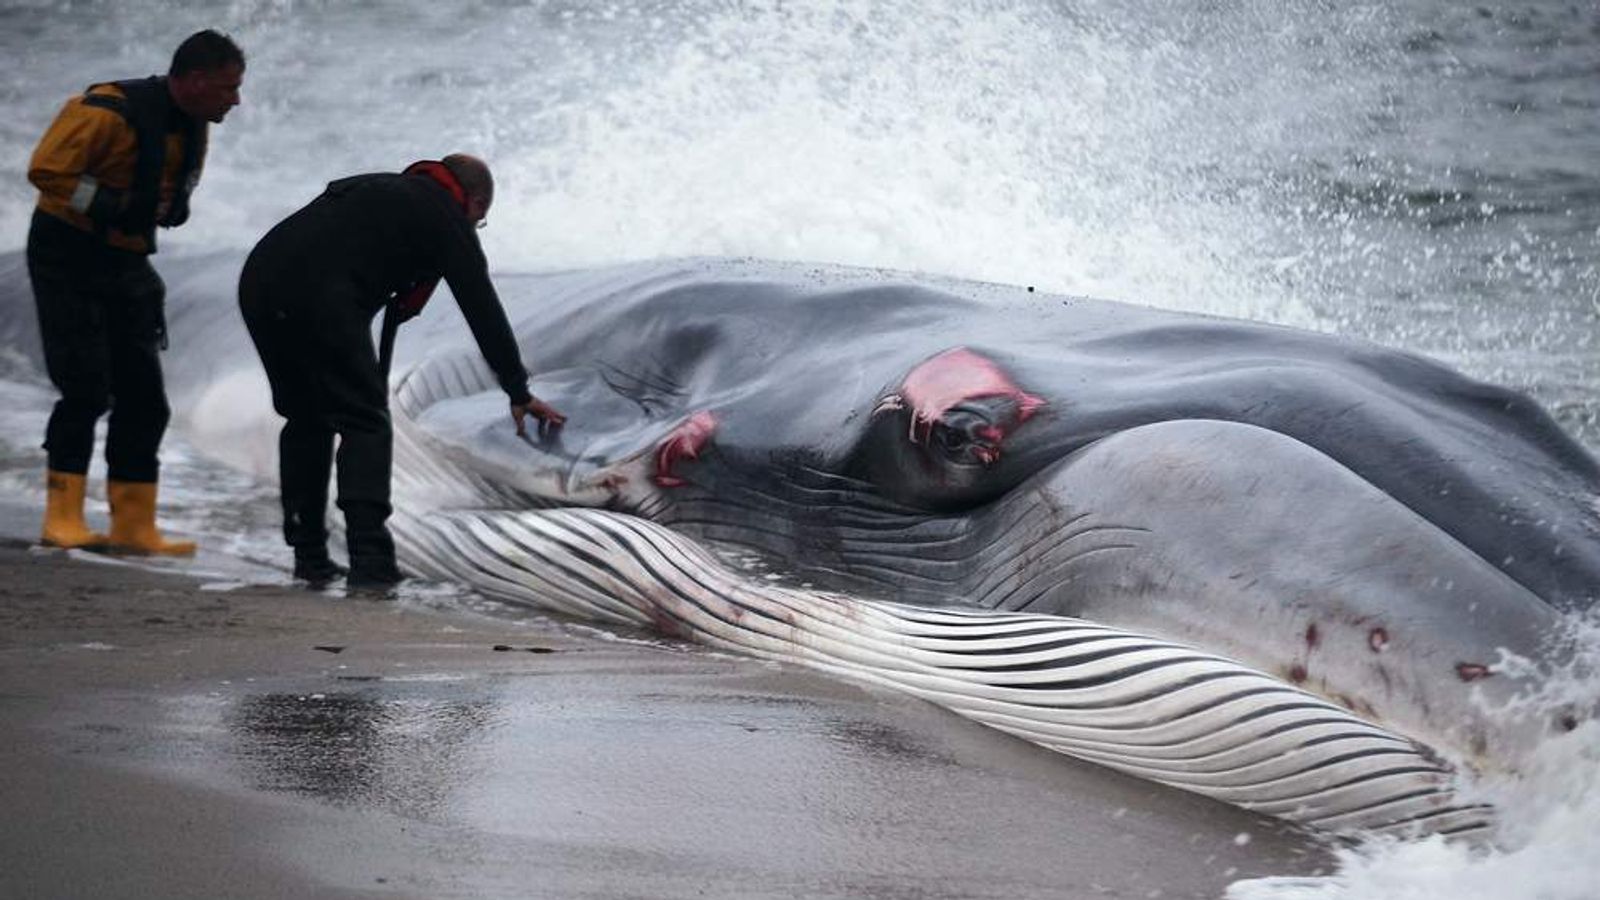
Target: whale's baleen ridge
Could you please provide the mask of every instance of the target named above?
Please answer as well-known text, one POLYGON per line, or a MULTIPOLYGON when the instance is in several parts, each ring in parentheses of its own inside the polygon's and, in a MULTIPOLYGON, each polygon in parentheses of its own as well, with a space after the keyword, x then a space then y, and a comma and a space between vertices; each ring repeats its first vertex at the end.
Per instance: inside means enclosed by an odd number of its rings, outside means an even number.
POLYGON ((1451 772, 1413 744, 1342 709, 1233 662, 1142 635, 1066 618, 974 610, 930 610, 780 586, 727 570, 705 549, 647 521, 596 509, 523 512, 454 512, 403 518, 395 524, 410 545, 451 545, 438 576, 466 580, 503 599, 552 607, 546 597, 565 596, 568 613, 636 624, 670 622, 670 633, 713 646, 805 665, 923 697, 975 720, 1067 754, 1275 816, 1333 830, 1471 832, 1488 828, 1488 809, 1452 800, 1451 772), (1003 636, 1020 633, 1039 677, 1018 681, 999 653, 993 666, 978 665, 969 653, 927 647, 964 646, 975 627, 1003 636), (1127 648, 1152 666, 1115 667, 1102 651, 1109 645, 1127 648), (617 597, 630 604, 631 614, 612 605, 617 597), (579 597, 597 605, 581 611, 579 597))

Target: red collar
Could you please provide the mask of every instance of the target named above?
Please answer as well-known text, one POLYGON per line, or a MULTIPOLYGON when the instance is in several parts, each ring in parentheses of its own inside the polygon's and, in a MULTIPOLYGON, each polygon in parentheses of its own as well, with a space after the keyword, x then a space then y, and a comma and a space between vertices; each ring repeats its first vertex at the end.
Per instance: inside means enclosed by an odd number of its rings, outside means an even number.
POLYGON ((424 175, 431 178, 447 190, 465 213, 468 206, 466 193, 454 174, 441 161, 423 160, 411 164, 401 173, 406 175, 417 174, 424 175))

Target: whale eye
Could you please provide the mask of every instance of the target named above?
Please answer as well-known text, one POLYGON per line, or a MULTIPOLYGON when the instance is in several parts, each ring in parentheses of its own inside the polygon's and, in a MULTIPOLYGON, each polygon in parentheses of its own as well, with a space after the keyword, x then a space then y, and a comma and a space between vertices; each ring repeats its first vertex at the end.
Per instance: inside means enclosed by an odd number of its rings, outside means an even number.
POLYGON ((905 506, 925 510, 957 510, 986 502, 1016 485, 1046 457, 1039 453, 1041 441, 1016 437, 1019 430, 1047 403, 1043 398, 1023 391, 1000 363, 971 349, 955 346, 912 367, 901 383, 880 394, 869 418, 869 426, 852 447, 842 472, 868 485, 884 497, 905 506))
POLYGON ((945 422, 935 423, 932 432, 932 440, 933 444, 948 453, 957 453, 971 443, 967 433, 959 427, 955 427, 945 422))
POLYGON ((985 414, 971 408, 959 407, 946 412, 929 426, 928 447, 952 463, 963 465, 990 465, 998 458, 999 449, 994 440, 997 433, 993 424, 985 414))

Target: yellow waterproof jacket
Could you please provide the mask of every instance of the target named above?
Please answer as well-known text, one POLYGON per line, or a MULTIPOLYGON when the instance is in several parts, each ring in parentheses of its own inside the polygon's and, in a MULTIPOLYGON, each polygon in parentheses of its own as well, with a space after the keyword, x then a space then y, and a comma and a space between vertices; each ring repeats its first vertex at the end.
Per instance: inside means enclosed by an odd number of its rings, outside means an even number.
POLYGON ((142 82, 94 84, 82 95, 69 99, 42 138, 30 160, 28 178, 39 190, 38 209, 89 233, 98 234, 108 245, 140 253, 155 251, 154 225, 173 226, 187 218, 187 198, 198 178, 205 151, 205 127, 175 113, 165 95, 165 79, 152 79, 142 82), (152 120, 143 122, 145 146, 161 160, 145 160, 147 184, 140 186, 141 140, 139 116, 152 120), (154 104, 129 103, 131 90, 155 97, 156 87, 162 92, 154 104), (165 146, 153 147, 151 141, 159 141, 165 146), (159 161, 159 180, 153 170, 159 161))

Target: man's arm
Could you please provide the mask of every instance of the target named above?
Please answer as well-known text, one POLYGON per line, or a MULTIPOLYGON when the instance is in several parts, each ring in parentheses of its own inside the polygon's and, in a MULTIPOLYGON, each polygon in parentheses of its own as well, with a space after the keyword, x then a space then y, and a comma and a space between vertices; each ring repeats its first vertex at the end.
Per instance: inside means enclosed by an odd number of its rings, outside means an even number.
POLYGON ((114 225, 126 207, 128 186, 105 184, 102 178, 111 159, 126 155, 131 166, 131 156, 136 150, 136 142, 123 117, 114 110, 84 103, 80 97, 67 102, 38 144, 29 163, 29 179, 41 192, 41 207, 58 214, 65 212, 85 217, 97 226, 114 225))
POLYGON ((565 416, 529 392, 526 371, 522 363, 519 349, 501 303, 488 275, 487 263, 475 233, 467 226, 452 233, 448 249, 445 277, 484 357, 511 401, 511 413, 519 435, 525 434, 525 418, 530 414, 540 420, 539 431, 541 435, 565 422, 565 416))

